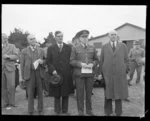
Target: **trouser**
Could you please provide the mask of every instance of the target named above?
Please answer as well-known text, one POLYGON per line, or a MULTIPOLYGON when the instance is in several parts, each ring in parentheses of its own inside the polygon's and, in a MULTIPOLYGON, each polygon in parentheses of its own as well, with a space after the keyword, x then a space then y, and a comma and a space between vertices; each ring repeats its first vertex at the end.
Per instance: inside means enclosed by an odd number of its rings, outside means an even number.
POLYGON ((15 77, 15 89, 19 84, 19 71, 17 67, 16 66, 15 77))
POLYGON ((83 114, 84 112, 84 90, 85 88, 86 103, 86 113, 90 113, 92 110, 92 105, 91 98, 92 94, 93 82, 93 78, 78 78, 80 77, 76 78, 76 88, 77 102, 78 112, 83 114))
MULTIPOLYGON (((112 99, 107 99, 105 98, 104 104, 104 108, 105 114, 109 115, 113 113, 112 103, 112 99)), ((121 99, 117 99, 116 101, 115 99, 115 112, 117 116, 120 116, 122 113, 122 103, 121 99)))
POLYGON ((57 97, 54 97, 54 109, 56 113, 62 113, 60 112, 64 113, 67 113, 68 111, 68 105, 69 97, 67 96, 61 96, 57 97))
POLYGON ((27 81, 27 86, 28 100, 28 111, 29 113, 33 113, 34 111, 34 100, 35 88, 37 88, 38 103, 37 108, 39 112, 43 111, 43 95, 42 88, 42 84, 40 76, 39 68, 36 69, 38 70, 35 70, 31 69, 30 79, 27 81))
MULTIPOLYGON (((37 94, 37 88, 36 86, 34 93, 34 98, 36 98, 37 94)), ((25 89, 26 91, 26 98, 28 98, 27 88, 25 89)))
POLYGON ((131 66, 130 69, 130 80, 128 81, 132 81, 134 75, 135 69, 137 73, 137 75, 136 83, 139 83, 141 78, 142 65, 138 65, 136 62, 132 62, 130 66, 131 66))
POLYGON ((8 72, 7 70, 4 71, 3 69, 2 74, 2 106, 9 105, 15 105, 15 71, 8 72))

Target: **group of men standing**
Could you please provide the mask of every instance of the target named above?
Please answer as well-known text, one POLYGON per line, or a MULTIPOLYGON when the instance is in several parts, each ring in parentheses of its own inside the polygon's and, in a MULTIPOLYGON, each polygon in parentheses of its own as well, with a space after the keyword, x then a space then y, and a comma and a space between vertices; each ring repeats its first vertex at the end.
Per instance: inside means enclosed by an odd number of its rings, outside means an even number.
MULTIPOLYGON (((73 80, 75 81, 77 101, 77 107, 79 115, 84 115, 84 101, 85 99, 86 114, 92 116, 94 115, 92 109, 92 101, 91 99, 94 80, 95 73, 94 70, 99 64, 98 79, 103 79, 105 84, 104 90, 105 100, 104 107, 105 115, 109 116, 113 113, 112 102, 114 99, 115 103, 115 112, 117 116, 121 116, 123 112, 122 109, 122 100, 127 99, 128 97, 128 82, 126 76, 129 66, 128 62, 129 62, 127 46, 123 43, 118 40, 118 35, 116 31, 109 32, 109 37, 110 41, 102 47, 100 59, 98 59, 97 53, 95 47, 88 44, 89 30, 83 30, 78 32, 74 37, 79 40, 77 44, 71 47, 63 42, 63 34, 60 30, 55 32, 55 36, 56 44, 52 45, 47 48, 46 52, 41 48, 36 45, 36 37, 30 34, 27 38, 29 45, 28 47, 22 50, 20 60, 21 74, 22 80, 26 82, 27 87, 28 99, 28 113, 33 116, 34 112, 34 98, 35 88, 37 89, 38 103, 37 109, 40 115, 44 113, 43 100, 43 91, 42 82, 45 77, 43 70, 43 65, 47 65, 47 72, 50 76, 54 76, 59 75, 62 77, 62 82, 58 87, 49 84, 49 95, 54 97, 54 110, 56 115, 63 114, 69 115, 68 109, 69 103, 69 95, 74 92, 73 80)), ((14 89, 10 86, 15 84, 15 76, 13 64, 13 60, 17 59, 17 53, 14 45, 10 44, 10 47, 4 48, 2 55, 2 65, 4 65, 2 69, 4 75, 6 79, 2 81, 5 84, 2 84, 2 98, 5 102, 2 106, 14 105, 14 89), (7 104, 6 97, 7 94, 10 98, 10 102, 7 104), (9 88, 5 87, 10 83, 9 88), (10 64, 6 65, 8 60, 10 64), (10 92, 6 94, 6 90, 10 92), (5 49, 8 49, 7 54, 5 49), (7 79, 7 84, 5 83, 7 79)), ((2 35, 4 41, 7 35, 2 35)))

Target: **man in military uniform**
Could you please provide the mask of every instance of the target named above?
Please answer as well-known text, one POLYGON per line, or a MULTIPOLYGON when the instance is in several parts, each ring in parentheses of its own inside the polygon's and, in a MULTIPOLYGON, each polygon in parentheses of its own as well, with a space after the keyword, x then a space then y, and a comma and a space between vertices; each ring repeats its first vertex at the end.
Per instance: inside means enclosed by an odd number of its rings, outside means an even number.
POLYGON ((87 30, 82 30, 76 34, 76 36, 79 40, 79 44, 78 44, 72 48, 72 51, 70 59, 70 63, 74 68, 73 74, 75 81, 76 85, 77 103, 78 111, 79 115, 84 115, 84 89, 85 87, 86 101, 86 114, 91 115, 93 115, 92 110, 91 98, 93 85, 94 80, 93 76, 94 78, 93 68, 97 65, 98 59, 96 52, 96 49, 92 46, 88 45, 88 39, 89 31, 87 30), (86 69, 88 70, 89 67, 89 72, 86 73, 86 69), (90 64, 91 68, 89 66, 90 64))
POLYGON ((131 85, 130 83, 132 80, 134 75, 135 69, 137 71, 137 75, 136 84, 140 82, 142 67, 143 64, 141 60, 145 55, 145 53, 144 48, 143 50, 140 46, 140 43, 137 41, 135 41, 133 47, 130 51, 128 57, 129 55, 130 61, 130 79, 128 80, 128 84, 131 85))

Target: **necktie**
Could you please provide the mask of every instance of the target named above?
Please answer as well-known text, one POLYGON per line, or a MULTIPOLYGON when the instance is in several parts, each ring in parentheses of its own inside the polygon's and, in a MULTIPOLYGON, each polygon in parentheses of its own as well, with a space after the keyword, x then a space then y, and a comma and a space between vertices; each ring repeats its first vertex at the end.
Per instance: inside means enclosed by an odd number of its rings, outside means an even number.
POLYGON ((62 49, 62 44, 61 43, 59 47, 60 49, 60 53, 62 49))
POLYGON ((85 50, 87 47, 86 43, 84 46, 85 50))
POLYGON ((115 42, 113 42, 113 51, 115 51, 115 42))

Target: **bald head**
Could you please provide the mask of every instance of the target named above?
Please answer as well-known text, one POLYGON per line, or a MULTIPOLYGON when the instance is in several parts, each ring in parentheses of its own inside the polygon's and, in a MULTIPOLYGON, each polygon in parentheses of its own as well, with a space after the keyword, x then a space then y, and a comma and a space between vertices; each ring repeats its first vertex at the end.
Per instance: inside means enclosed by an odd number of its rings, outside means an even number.
POLYGON ((117 33, 117 31, 113 30, 111 30, 108 34, 108 35, 110 39, 110 41, 113 41, 111 42, 117 41, 118 37, 119 37, 117 33))

